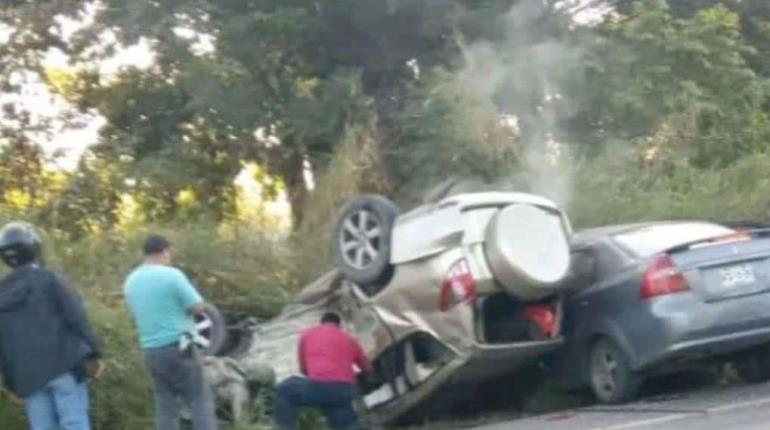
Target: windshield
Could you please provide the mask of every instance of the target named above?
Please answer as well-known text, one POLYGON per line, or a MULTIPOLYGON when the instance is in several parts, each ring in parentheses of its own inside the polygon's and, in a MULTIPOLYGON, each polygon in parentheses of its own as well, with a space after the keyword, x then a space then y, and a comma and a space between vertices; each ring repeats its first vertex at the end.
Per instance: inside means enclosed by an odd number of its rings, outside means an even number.
POLYGON ((613 236, 615 240, 638 256, 648 257, 677 246, 692 242, 733 233, 735 231, 726 227, 709 223, 674 223, 670 224, 653 225, 613 236))

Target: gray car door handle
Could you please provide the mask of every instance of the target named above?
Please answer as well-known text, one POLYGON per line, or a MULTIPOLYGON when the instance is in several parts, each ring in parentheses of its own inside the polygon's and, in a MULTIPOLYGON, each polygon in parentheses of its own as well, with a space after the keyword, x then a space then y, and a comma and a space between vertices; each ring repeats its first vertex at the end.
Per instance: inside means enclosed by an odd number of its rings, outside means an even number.
POLYGON ((582 307, 588 307, 590 303, 588 303, 590 302, 585 300, 583 301, 582 301, 578 304, 582 307))

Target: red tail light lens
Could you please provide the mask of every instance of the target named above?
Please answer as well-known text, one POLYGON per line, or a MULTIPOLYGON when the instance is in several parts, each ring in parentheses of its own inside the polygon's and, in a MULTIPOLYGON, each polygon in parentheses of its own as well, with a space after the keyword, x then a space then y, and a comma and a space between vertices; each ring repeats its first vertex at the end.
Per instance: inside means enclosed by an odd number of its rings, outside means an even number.
POLYGON ((525 307, 522 311, 523 316, 536 324, 547 338, 552 338, 556 333, 556 316, 552 307, 546 304, 536 304, 525 307))
POLYGON ((640 292, 640 296, 643 300, 658 296, 676 293, 689 290, 689 286, 686 280, 673 261, 668 255, 664 254, 653 256, 643 276, 640 292))
POLYGON ((475 300, 476 292, 476 286, 471 274, 466 260, 462 259, 452 266, 442 284, 439 299, 439 309, 443 312, 461 303, 471 303, 475 300))

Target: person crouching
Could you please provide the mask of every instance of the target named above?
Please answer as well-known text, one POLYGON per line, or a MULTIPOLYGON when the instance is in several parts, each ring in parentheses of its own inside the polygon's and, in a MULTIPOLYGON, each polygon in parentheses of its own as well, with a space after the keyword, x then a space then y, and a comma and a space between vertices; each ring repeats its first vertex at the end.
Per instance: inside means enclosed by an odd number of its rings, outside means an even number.
POLYGON ((298 348, 298 356, 300 371, 305 377, 296 376, 286 379, 276 387, 275 412, 275 424, 282 430, 292 430, 296 428, 296 407, 317 407, 323 412, 330 427, 336 430, 356 429, 358 425, 358 418, 353 407, 357 389, 354 365, 364 372, 372 370, 370 362, 359 343, 342 329, 340 317, 334 313, 327 313, 322 316, 320 324, 301 333, 298 348))

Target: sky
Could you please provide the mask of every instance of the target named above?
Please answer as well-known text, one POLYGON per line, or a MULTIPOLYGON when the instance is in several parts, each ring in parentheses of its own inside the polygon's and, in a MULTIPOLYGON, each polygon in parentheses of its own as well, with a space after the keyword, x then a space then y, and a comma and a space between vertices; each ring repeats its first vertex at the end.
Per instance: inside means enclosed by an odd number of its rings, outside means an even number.
MULTIPOLYGON (((66 170, 71 170, 75 168, 84 150, 98 141, 98 132, 105 123, 105 119, 94 112, 89 112, 78 115, 77 126, 70 126, 60 121, 54 121, 55 131, 52 136, 40 134, 37 138, 38 142, 48 153, 58 155, 52 162, 55 167, 66 170)), ((0 94, 0 104, 11 102, 32 113, 33 117, 44 118, 56 118, 71 106, 59 96, 50 92, 45 83, 33 75, 18 77, 26 82, 20 95, 0 94)), ((126 67, 148 68, 154 63, 154 55, 145 39, 134 45, 119 49, 113 57, 100 62, 98 67, 101 77, 108 78, 126 67)), ((56 18, 60 26, 63 35, 67 40, 80 29, 92 23, 96 8, 89 8, 79 21, 62 16, 56 18)), ((74 70, 68 62, 68 57, 60 50, 54 49, 45 54, 44 67, 53 69, 74 70)), ((0 24, 0 44, 8 42, 11 32, 10 28, 0 24)), ((116 42, 114 35, 108 33, 103 36, 103 45, 116 42)))
MULTIPOLYGON (((105 123, 105 119, 96 113, 89 113, 82 116, 84 127, 64 129, 52 139, 41 144, 51 153, 56 152, 63 154, 60 158, 56 160, 57 167, 67 170, 71 170, 75 168, 84 150, 98 141, 98 132, 105 123)), ((152 51, 145 40, 137 44, 117 51, 115 56, 99 64, 100 75, 107 79, 116 74, 122 69, 128 67, 148 68, 154 63, 154 56, 152 51)), ((31 110, 45 114, 55 116, 67 107, 66 102, 56 95, 50 93, 44 83, 38 82, 31 91, 35 93, 32 97, 28 97, 26 101, 31 110)), ((45 60, 45 67, 50 68, 58 68, 66 70, 72 70, 66 55, 57 49, 48 53, 45 60)))

